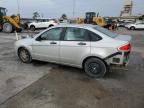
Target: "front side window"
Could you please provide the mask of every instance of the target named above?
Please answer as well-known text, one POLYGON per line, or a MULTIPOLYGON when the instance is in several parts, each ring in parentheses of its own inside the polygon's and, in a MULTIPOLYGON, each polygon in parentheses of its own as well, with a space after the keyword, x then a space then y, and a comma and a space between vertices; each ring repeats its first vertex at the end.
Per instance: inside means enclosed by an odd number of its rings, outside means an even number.
POLYGON ((67 28, 65 35, 64 40, 71 41, 87 41, 88 39, 87 33, 85 29, 79 28, 67 28))
POLYGON ((59 40, 62 32, 62 28, 55 28, 51 29, 45 32, 40 36, 41 40, 59 40))
POLYGON ((143 25, 144 23, 137 23, 137 25, 143 25))

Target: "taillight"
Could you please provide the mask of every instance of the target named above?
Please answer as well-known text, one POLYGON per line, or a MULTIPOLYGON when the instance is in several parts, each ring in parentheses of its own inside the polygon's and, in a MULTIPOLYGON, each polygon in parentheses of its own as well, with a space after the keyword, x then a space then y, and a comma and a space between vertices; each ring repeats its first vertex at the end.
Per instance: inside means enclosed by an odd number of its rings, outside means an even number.
POLYGON ((117 48, 119 49, 117 50, 126 51, 131 49, 131 44, 129 43, 124 45, 123 45, 117 48))

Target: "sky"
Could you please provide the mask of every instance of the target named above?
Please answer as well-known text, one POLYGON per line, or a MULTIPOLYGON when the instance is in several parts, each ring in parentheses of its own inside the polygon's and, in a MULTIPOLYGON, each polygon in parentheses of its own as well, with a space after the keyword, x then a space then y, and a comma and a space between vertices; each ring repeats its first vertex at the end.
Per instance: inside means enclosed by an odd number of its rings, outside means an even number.
MULTIPOLYGON (((66 14, 69 18, 73 17, 73 1, 75 1, 75 12, 74 16, 76 17, 83 16, 81 17, 85 16, 85 12, 87 12, 92 11, 98 13, 99 11, 100 16, 119 16, 122 9, 123 8, 124 0, 18 0, 19 3, 17 3, 17 0, 0 0, 0 7, 6 7, 8 10, 8 15, 10 15, 18 13, 18 5, 16 4, 19 4, 19 8, 21 16, 21 17, 28 18, 32 18, 33 12, 39 12, 41 16, 42 16, 45 18, 57 18, 61 17, 62 14, 66 14)), ((144 0, 133 0, 134 4, 133 11, 133 15, 144 14, 144 0)))

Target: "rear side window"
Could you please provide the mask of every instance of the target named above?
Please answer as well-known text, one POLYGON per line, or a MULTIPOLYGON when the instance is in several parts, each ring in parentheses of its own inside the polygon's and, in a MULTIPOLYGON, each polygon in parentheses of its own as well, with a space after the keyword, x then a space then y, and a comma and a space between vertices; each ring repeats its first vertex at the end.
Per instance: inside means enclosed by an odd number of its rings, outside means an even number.
POLYGON ((64 40, 69 41, 88 41, 89 40, 88 37, 87 30, 80 28, 67 28, 66 31, 65 35, 64 40))
POLYGON ((114 38, 118 36, 118 34, 114 33, 109 30, 99 26, 96 26, 92 28, 94 29, 112 38, 114 38))
POLYGON ((101 37, 95 33, 94 33, 90 31, 89 32, 89 36, 91 41, 97 41, 102 40, 102 37, 101 37))

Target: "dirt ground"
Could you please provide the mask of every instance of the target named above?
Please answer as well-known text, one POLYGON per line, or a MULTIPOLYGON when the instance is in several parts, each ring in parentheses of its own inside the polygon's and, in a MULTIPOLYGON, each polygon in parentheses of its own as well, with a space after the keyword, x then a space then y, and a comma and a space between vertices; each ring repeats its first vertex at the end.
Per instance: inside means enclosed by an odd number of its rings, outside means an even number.
MULTIPOLYGON (((133 39, 132 42, 132 51, 130 59, 130 63, 127 68, 114 68, 108 73, 107 73, 105 77, 100 79, 93 79, 87 76, 82 70, 75 68, 54 64, 38 61, 34 61, 30 64, 26 64, 22 63, 15 57, 13 45, 15 40, 14 34, 11 35, 9 34, 0 33, 0 93, 0 98, 2 94, 2 96, 8 95, 5 99, 6 100, 1 101, 0 108, 144 108, 144 31, 129 31, 121 27, 117 32, 121 34, 126 34, 131 35, 133 39), (14 74, 14 78, 1 77, 2 75, 7 76, 11 76, 11 74, 14 74), (3 87, 3 83, 7 83, 7 87, 4 88, 5 92, 2 91, 3 87), (8 94, 13 90, 16 92, 12 92, 9 96, 8 94), (5 78, 10 79, 6 80, 5 78)), ((28 33, 21 33, 22 35, 28 33)))

